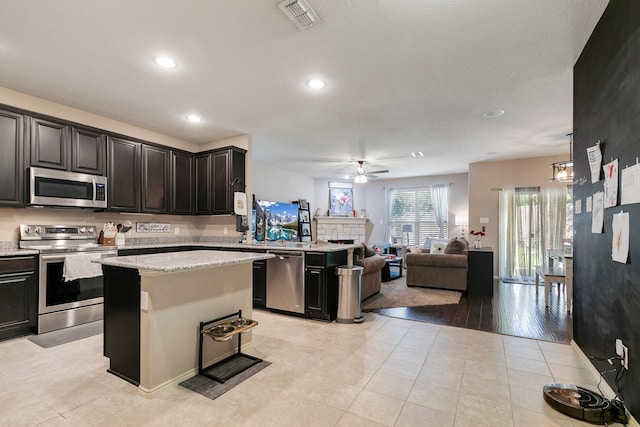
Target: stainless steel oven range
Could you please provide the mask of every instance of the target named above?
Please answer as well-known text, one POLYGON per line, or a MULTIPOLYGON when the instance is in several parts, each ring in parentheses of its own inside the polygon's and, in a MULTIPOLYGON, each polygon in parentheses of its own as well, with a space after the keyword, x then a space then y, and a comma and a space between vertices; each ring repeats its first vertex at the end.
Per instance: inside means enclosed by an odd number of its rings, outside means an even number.
MULTIPOLYGON (((38 334, 103 319, 103 277, 73 278, 65 277, 65 261, 67 257, 74 256, 74 262, 88 262, 97 257, 117 257, 117 248, 97 244, 97 227, 84 225, 20 225, 20 248, 39 250, 38 334)), ((87 265, 90 269, 92 264, 87 265)))

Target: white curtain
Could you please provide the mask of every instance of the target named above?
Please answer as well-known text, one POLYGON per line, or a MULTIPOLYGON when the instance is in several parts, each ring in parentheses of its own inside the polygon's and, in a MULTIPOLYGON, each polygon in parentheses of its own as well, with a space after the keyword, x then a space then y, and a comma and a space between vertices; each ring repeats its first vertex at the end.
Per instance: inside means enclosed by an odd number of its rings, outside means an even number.
POLYGON ((444 184, 438 184, 434 185, 431 185, 431 194, 436 222, 439 228, 439 238, 444 238, 444 226, 446 223, 448 212, 448 185, 444 184))
POLYGON ((551 249, 562 248, 562 240, 565 234, 566 224, 567 187, 541 189, 532 187, 530 188, 505 188, 501 191, 499 201, 499 237, 500 241, 499 260, 500 277, 504 280, 510 280, 522 282, 533 282, 536 267, 546 262, 546 250, 551 249))
MULTIPOLYGON (((567 198, 568 194, 567 187, 560 187, 544 188, 541 194, 541 209, 543 221, 542 222, 542 239, 544 243, 544 247, 548 249, 563 249, 563 239, 565 235, 567 219, 566 216, 567 198)), ((547 256, 546 252, 543 256, 547 256)))
POLYGON ((386 194, 386 224, 387 224, 385 232, 385 242, 389 242, 391 238, 390 233, 390 225, 391 213, 396 192, 396 187, 388 187, 386 194))

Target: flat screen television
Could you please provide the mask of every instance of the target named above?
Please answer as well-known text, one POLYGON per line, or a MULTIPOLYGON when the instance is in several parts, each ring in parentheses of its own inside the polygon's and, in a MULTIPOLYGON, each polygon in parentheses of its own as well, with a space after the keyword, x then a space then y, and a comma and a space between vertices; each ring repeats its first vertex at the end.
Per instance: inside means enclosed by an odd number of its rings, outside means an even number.
POLYGON ((255 234, 256 241, 273 240, 299 241, 298 228, 298 204, 294 203, 275 202, 263 200, 256 200, 254 208, 256 213, 255 234))

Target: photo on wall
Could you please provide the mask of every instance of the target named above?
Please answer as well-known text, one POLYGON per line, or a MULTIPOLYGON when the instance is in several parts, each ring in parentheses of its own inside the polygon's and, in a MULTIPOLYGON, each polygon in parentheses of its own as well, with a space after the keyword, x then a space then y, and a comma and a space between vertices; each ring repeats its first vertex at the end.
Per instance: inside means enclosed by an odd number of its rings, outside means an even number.
POLYGON ((311 231, 310 224, 308 223, 304 223, 302 224, 301 225, 301 235, 304 236, 309 236, 311 235, 311 231))
POLYGON ((353 216, 353 189, 337 188, 329 188, 330 208, 330 216, 342 217, 353 216))

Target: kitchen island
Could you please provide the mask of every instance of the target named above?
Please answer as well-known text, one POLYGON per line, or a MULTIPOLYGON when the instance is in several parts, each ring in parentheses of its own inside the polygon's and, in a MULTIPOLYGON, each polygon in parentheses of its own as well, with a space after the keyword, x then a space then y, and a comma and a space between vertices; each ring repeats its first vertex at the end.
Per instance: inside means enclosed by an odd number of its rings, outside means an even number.
MULTIPOLYGON (((127 256, 102 260, 104 277, 104 355, 109 358, 109 372, 137 385, 141 395, 148 397, 167 386, 179 382, 196 374, 198 361, 199 322, 218 317, 242 310, 243 316, 252 318, 252 262, 272 258, 271 254, 262 253, 195 250, 196 251, 127 256)), ((235 353, 234 340, 224 342, 207 341, 202 359, 207 363, 213 363, 235 353)), ((244 345, 251 343, 251 333, 247 332, 243 340, 244 345)))

